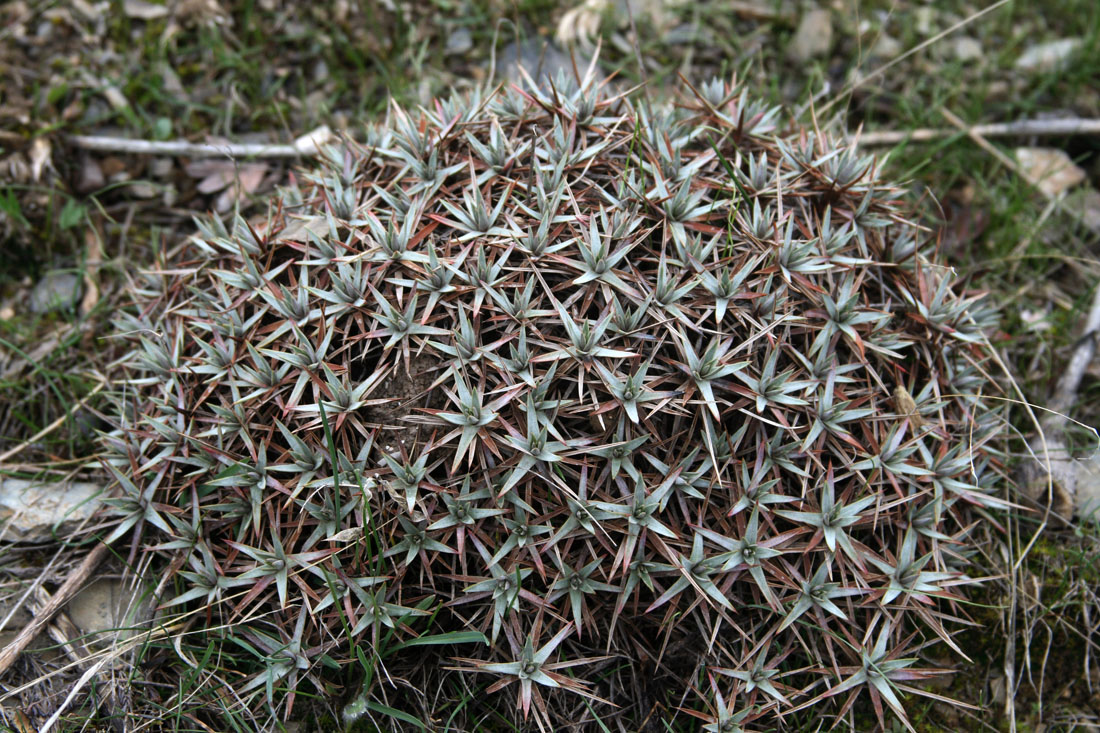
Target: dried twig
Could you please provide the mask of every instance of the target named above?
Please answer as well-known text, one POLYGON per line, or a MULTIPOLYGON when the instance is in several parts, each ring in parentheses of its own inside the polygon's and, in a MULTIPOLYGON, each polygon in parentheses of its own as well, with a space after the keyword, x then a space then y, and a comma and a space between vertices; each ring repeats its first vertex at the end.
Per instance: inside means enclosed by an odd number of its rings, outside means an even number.
POLYGON ((25 649, 34 639, 42 629, 83 584, 104 558, 110 546, 100 542, 92 549, 73 573, 42 607, 40 611, 0 653, 0 675, 3 675, 25 649))
MULTIPOLYGON (((982 124, 964 127, 964 132, 985 137, 1039 137, 1081 135, 1100 135, 1100 119, 1075 118, 1044 120, 1022 120, 1011 122, 982 124)), ((866 146, 883 146, 894 145, 904 142, 924 142, 942 139, 958 134, 959 129, 935 128, 919 128, 914 130, 880 131, 864 133, 858 137, 858 144, 866 146)))
MULTIPOLYGON (((58 722, 64 713, 84 688, 88 686, 102 669, 117 660, 152 641, 170 638, 179 642, 181 625, 168 626, 160 625, 144 633, 120 641, 107 651, 93 653, 79 663, 73 662, 58 671, 62 672, 86 666, 85 671, 69 691, 65 698, 45 723, 38 729, 38 733, 48 733, 58 722)), ((44 676, 5 691, 8 697, 22 693, 41 683, 44 676)))
POLYGON ((968 127, 963 120, 943 106, 940 111, 947 120, 958 129, 964 132, 980 147, 1030 184, 1058 210, 1069 215, 1082 224, 1087 227, 1091 226, 1081 211, 1065 206, 1063 198, 1055 195, 1040 185, 1040 181, 1033 175, 1022 169, 1018 163, 987 140, 980 130, 981 126, 968 127))
MULTIPOLYGON (((1072 406, 1081 380, 1097 349, 1097 340, 1100 335, 1100 287, 1098 287, 1092 306, 1087 316, 1081 337, 1048 405, 1050 411, 1043 420, 1046 430, 1063 429, 1068 419, 1064 413, 1072 406)), ((1019 168, 1016 162, 985 140, 987 133, 982 130, 990 126, 980 126, 967 127, 961 119, 946 108, 942 108, 941 112, 949 122, 967 133, 972 140, 1003 164, 1034 185, 1035 181, 1019 168)), ((1074 120, 1081 123, 1089 123, 1093 126, 1090 132, 1100 133, 1100 120, 1074 120)), ((1040 187, 1035 187, 1048 199, 1054 198, 1040 187)))
POLYGON ((94 664, 86 669, 77 682, 71 689, 60 705, 40 729, 38 733, 47 733, 54 728, 61 716, 80 692, 99 672, 105 666, 113 659, 109 656, 103 656, 94 664))
POLYGON ((945 107, 941 107, 940 112, 946 119, 960 131, 964 132, 980 147, 1008 168, 1030 182, 1030 178, 1023 172, 1015 161, 986 140, 984 134, 975 127, 968 127, 962 119, 945 107))
MULTIPOLYGON (((67 614, 61 612, 56 615, 56 621, 48 626, 47 631, 62 650, 71 660, 79 665, 84 663, 88 655, 87 651, 80 639, 81 634, 67 614)), ((36 616, 41 614, 51 603, 53 596, 40 585, 34 587, 34 600, 30 605, 31 612, 36 616)))
POLYGON ((912 56, 937 43, 945 37, 964 27, 973 23, 982 17, 1008 4, 1011 0, 998 0, 992 4, 973 13, 880 66, 871 72, 850 82, 835 96, 818 111, 818 115, 823 115, 836 104, 849 97, 852 92, 881 76, 891 68, 901 63, 912 56))
MULTIPOLYGON (((99 662, 93 662, 93 657, 82 640, 82 633, 65 612, 56 613, 55 622, 48 625, 47 632, 61 648, 77 668, 82 668, 87 675, 87 669, 90 664, 97 670, 104 666, 99 662)), ((120 708, 115 680, 113 678, 102 682, 97 691, 97 696, 109 709, 114 719, 122 719, 123 712, 120 708)), ((32 613, 39 614, 47 607, 52 600, 53 596, 40 585, 35 588, 35 603, 31 604, 32 613)), ((72 690, 68 698, 52 715, 50 719, 59 718, 73 697, 72 690)), ((49 729, 44 726, 39 733, 49 729)))
MULTIPOLYGON (((1013 553, 1010 532, 1008 549, 1014 560, 1009 577, 1008 627, 1003 667, 1006 688, 1004 714, 1013 733, 1017 730, 1015 710, 1016 678, 1015 654, 1017 593, 1019 585, 1018 574, 1021 565, 1047 527, 1052 515, 1059 516, 1064 522, 1074 513, 1076 498, 1077 465, 1067 448, 1063 433, 1068 417, 1061 412, 1048 411, 1043 419, 1039 420, 1006 366, 992 348, 991 354, 1012 382, 1037 430, 1038 452, 1031 451, 1035 460, 1028 468, 1033 477, 1025 481, 1025 487, 1037 501, 1045 493, 1045 506, 1040 523, 1019 553, 1013 553)), ((941 113, 954 126, 965 133, 980 147, 1008 168, 1029 182, 1055 206, 1061 201, 1041 188, 1010 158, 986 139, 979 126, 968 127, 963 120, 946 108, 941 108, 941 113)), ((1086 338, 1094 343, 1077 377, 1063 380, 1051 402, 1064 398, 1063 407, 1071 404, 1082 374, 1095 350, 1094 339, 1086 338)), ((1100 288, 1085 330, 1086 336, 1093 333, 1094 318, 1100 326, 1100 288)))
MULTIPOLYGON (((1079 339, 1051 398, 1049 407, 1056 413, 1065 413, 1075 402, 1078 388, 1083 377, 1097 350, 1097 342, 1100 337, 1100 286, 1098 286, 1079 339)), ((1064 425, 1065 416, 1058 415, 1064 425)))
POLYGON ((1049 399, 1049 408, 1041 422, 1040 440, 1043 448, 1042 459, 1037 459, 1029 469, 1030 473, 1028 484, 1033 497, 1037 499, 1044 486, 1053 495, 1048 503, 1056 503, 1066 519, 1075 514, 1081 514, 1085 507, 1078 490, 1082 463, 1071 451, 1065 433, 1071 421, 1068 414, 1076 399, 1077 391, 1084 374, 1097 351, 1097 341, 1100 336, 1100 286, 1098 286, 1079 339, 1061 377, 1049 399))
POLYGON ((68 138, 68 142, 75 147, 94 151, 193 157, 266 158, 293 158, 316 155, 322 146, 330 142, 335 137, 329 126, 322 126, 298 138, 292 144, 194 143, 183 141, 156 141, 100 136, 73 135, 68 138))

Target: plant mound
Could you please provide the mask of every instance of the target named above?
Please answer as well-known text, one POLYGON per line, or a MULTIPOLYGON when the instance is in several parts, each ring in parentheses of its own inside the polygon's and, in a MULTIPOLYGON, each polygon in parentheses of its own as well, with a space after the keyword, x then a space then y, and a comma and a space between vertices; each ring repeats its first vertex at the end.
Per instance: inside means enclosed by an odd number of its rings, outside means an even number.
POLYGON ((261 222, 201 222, 200 235, 142 287, 122 325, 134 344, 108 461, 119 482, 115 538, 138 530, 145 548, 167 555, 171 570, 159 590, 163 608, 185 614, 191 656, 214 644, 223 706, 286 717, 302 695, 334 695, 340 680, 363 688, 355 705, 384 729, 420 716, 508 714, 549 728, 598 716, 633 729, 662 720, 723 732, 770 725, 814 704, 816 714, 855 714, 852 701, 866 694, 881 722, 886 706, 904 717, 899 691, 930 673, 914 657, 925 644, 948 640, 958 612, 951 588, 965 582, 971 507, 990 504, 996 466, 986 457, 992 412, 980 401, 986 308, 953 292, 947 271, 930 263, 928 233, 909 218, 900 189, 878 180, 879 163, 825 134, 786 127, 779 110, 752 102, 740 86, 713 80, 666 110, 606 94, 588 79, 458 98, 410 114, 394 107, 390 123, 328 153, 319 169, 281 193, 261 222), (490 693, 506 687, 517 691, 517 708, 490 693))

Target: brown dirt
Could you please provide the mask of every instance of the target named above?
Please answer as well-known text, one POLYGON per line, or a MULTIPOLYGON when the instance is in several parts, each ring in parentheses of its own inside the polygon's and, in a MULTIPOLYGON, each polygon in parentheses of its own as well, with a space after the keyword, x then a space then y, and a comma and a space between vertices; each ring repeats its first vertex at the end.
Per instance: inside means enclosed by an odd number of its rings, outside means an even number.
POLYGON ((377 448, 388 454, 403 452, 412 455, 416 444, 425 442, 429 434, 425 427, 414 422, 418 408, 441 406, 444 401, 441 389, 432 389, 432 385, 439 375, 440 363, 433 358, 413 355, 409 361, 407 373, 403 362, 387 367, 390 371, 370 396, 374 399, 392 399, 388 404, 370 406, 364 410, 368 422, 378 424, 380 429, 376 439, 377 448))

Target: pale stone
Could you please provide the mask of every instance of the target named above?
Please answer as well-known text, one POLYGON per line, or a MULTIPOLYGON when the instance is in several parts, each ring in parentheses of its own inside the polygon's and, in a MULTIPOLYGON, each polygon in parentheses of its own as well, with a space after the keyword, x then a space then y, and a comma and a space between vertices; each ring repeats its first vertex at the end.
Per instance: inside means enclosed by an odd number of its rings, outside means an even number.
POLYGON ((150 173, 154 178, 163 179, 168 178, 175 170, 175 164, 172 158, 156 158, 150 162, 149 169, 150 173))
POLYGON ((1028 71, 1050 71, 1063 67, 1071 56, 1081 44, 1081 39, 1070 38, 1029 46, 1014 64, 1017 69, 1028 71))
POLYGON ((157 196, 158 192, 158 188, 153 184, 143 181, 138 181, 126 189, 129 194, 135 198, 148 200, 157 196))
MULTIPOLYGON (((560 72, 570 79, 574 79, 573 58, 548 41, 535 37, 517 44, 513 41, 502 49, 497 59, 494 75, 515 83, 524 83, 524 78, 520 71, 521 66, 539 86, 546 87, 555 82, 560 72)), ((580 52, 574 50, 577 68, 582 74, 587 70, 590 59, 580 52)), ((597 66, 595 72, 596 82, 602 81, 604 77, 597 66)))
POLYGON ((936 8, 928 6, 921 6, 915 9, 915 26, 917 33, 923 36, 930 36, 937 30, 937 17, 938 13, 936 8))
POLYGON ((40 280, 31 292, 28 305, 31 312, 40 314, 55 310, 62 310, 73 307, 80 295, 81 280, 76 274, 68 272, 51 272, 40 280))
POLYGON ((127 638, 135 634, 150 617, 150 604, 141 598, 141 587, 135 588, 131 582, 112 578, 99 578, 80 590, 68 603, 68 615, 82 633, 90 637, 85 643, 104 642, 108 643, 127 638))
POLYGON ((445 46, 445 53, 452 55, 463 55, 469 52, 473 47, 473 40, 471 32, 468 28, 456 28, 447 38, 445 46))
POLYGON ((164 17, 169 14, 169 9, 166 5, 156 4, 142 0, 125 0, 123 4, 123 11, 129 17, 147 21, 164 17))
POLYGON ((89 482, 73 482, 55 483, 8 478, 0 478, 0 527, 4 533, 1 538, 10 541, 47 541, 55 538, 55 533, 63 534, 62 524, 78 523, 89 519, 100 506, 101 485, 89 482))
POLYGON ((960 61, 971 61, 983 57, 983 49, 981 43, 972 37, 964 36, 955 40, 953 47, 955 58, 960 61))
POLYGON ((1053 197, 1084 181, 1087 173, 1073 163, 1064 151, 1054 148, 1017 148, 1016 159, 1024 176, 1046 194, 1053 197))
POLYGON ((792 60, 804 62, 814 58, 826 56, 832 48, 833 42, 833 29, 831 13, 827 10, 815 9, 804 14, 788 47, 788 55, 792 60))
POLYGON ((902 44, 896 39, 883 31, 874 42, 869 52, 872 57, 880 59, 892 59, 899 55, 902 51, 902 44))
POLYGON ((82 193, 89 193, 105 186, 105 177, 101 167, 95 159, 87 155, 81 157, 80 166, 80 172, 76 184, 77 190, 82 193))

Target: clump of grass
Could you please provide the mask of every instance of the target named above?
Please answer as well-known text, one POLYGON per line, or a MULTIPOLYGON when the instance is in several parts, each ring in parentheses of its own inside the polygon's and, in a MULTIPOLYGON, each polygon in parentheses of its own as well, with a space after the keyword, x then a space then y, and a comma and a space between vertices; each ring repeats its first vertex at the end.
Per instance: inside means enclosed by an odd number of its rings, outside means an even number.
MULTIPOLYGON (((997 504, 989 489, 1000 473, 984 448, 998 424, 983 399, 983 332, 993 318, 978 296, 956 293, 948 273, 929 259, 925 232, 911 221, 900 190, 879 177, 879 164, 824 132, 800 130, 737 84, 714 79, 665 109, 607 94, 588 77, 539 89, 450 98, 413 113, 399 109, 362 144, 331 149, 323 165, 275 199, 263 221, 201 222, 188 256, 141 293, 120 328, 133 336, 130 388, 118 395, 117 428, 106 439, 119 487, 113 539, 136 533, 172 564, 162 604, 214 629, 210 641, 236 662, 224 674, 234 692, 208 691, 224 706, 256 720, 289 718, 303 695, 328 694, 333 675, 354 675, 364 686, 351 711, 408 723, 414 714, 394 706, 391 665, 410 662, 409 646, 466 644, 458 655, 409 674, 490 681, 485 690, 516 689, 515 715, 551 729, 568 719, 569 694, 632 729, 648 717, 641 698, 655 695, 671 719, 681 709, 715 731, 734 731, 807 708, 842 717, 866 694, 881 725, 889 711, 906 722, 901 696, 934 672, 915 665, 924 644, 950 641, 971 548, 972 510, 997 504), (651 681, 610 669, 623 658, 649 670, 651 681)), ((477 715, 503 715, 493 694, 468 702, 477 715)), ((435 715, 423 693, 420 714, 435 715)))

